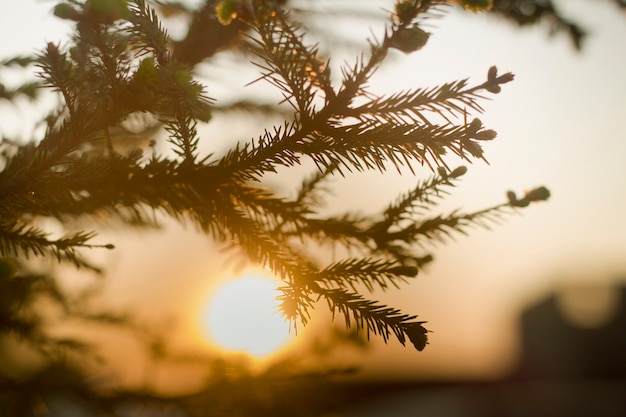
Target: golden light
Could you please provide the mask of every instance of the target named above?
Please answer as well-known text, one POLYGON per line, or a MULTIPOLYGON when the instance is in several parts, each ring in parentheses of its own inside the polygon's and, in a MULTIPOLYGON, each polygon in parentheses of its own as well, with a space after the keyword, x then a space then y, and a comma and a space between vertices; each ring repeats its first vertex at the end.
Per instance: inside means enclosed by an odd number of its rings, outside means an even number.
POLYGON ((202 313, 202 330, 204 335, 210 343, 228 351, 245 353, 256 358, 264 357, 274 353, 286 345, 293 337, 293 332, 289 332, 289 324, 280 314, 277 296, 281 293, 276 289, 278 281, 259 274, 248 274, 239 279, 228 282, 216 291, 208 301, 202 313))

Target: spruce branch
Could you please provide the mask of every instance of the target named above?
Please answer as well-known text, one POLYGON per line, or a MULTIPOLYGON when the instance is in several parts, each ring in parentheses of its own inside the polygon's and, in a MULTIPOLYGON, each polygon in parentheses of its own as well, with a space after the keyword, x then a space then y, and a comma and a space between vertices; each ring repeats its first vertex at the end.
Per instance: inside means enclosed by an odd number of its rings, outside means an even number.
POLYGON ((425 210, 435 204, 435 200, 449 193, 443 189, 443 186, 453 186, 450 180, 455 180, 466 173, 467 167, 461 166, 448 173, 443 169, 438 170, 438 175, 429 178, 417 184, 415 188, 405 194, 400 196, 396 202, 388 206, 383 213, 383 220, 374 226, 375 229, 382 229, 386 230, 404 220, 410 219, 415 213, 416 208, 425 210))
POLYGON ((330 71, 328 65, 318 57, 318 46, 306 46, 303 39, 304 34, 301 28, 297 24, 288 21, 288 14, 279 8, 269 8, 261 3, 255 2, 250 11, 254 20, 251 22, 260 39, 250 37, 251 41, 257 45, 262 52, 259 56, 266 64, 257 64, 262 70, 261 78, 266 80, 282 91, 286 101, 290 103, 299 114, 301 118, 307 118, 313 111, 313 102, 316 90, 321 90, 328 98, 334 96, 334 92, 330 82, 330 71))
POLYGON ((75 99, 71 85, 71 75, 76 71, 70 60, 67 58, 66 54, 61 52, 59 46, 49 42, 47 45, 46 50, 37 57, 37 64, 41 71, 43 80, 43 85, 61 93, 65 101, 65 104, 70 115, 70 118, 74 114, 76 107, 74 100, 75 99))
POLYGON ((327 242, 333 244, 341 241, 341 245, 347 248, 367 248, 366 244, 371 238, 367 231, 367 226, 370 222, 368 218, 351 213, 346 213, 339 216, 330 216, 322 218, 317 218, 307 217, 302 223, 299 228, 292 232, 288 231, 284 232, 286 236, 292 236, 296 237, 305 236, 312 238, 321 244, 327 242))
POLYGON ((3 256, 47 257, 48 256, 55 258, 59 261, 68 261, 78 268, 83 267, 95 269, 78 254, 77 249, 82 248, 101 248, 112 249, 115 247, 109 244, 103 245, 95 245, 86 243, 95 236, 95 232, 78 232, 72 233, 55 240, 48 239, 48 234, 37 228, 30 225, 26 222, 3 220, 0 224, 0 254, 3 256))
POLYGON ((285 234, 286 227, 297 231, 306 221, 306 216, 311 213, 311 206, 283 198, 277 197, 265 187, 260 187, 249 185, 242 185, 234 189, 231 197, 244 212, 246 216, 271 234, 281 235, 285 234))
MULTIPOLYGON (((278 89, 294 111, 284 123, 268 129, 252 140, 236 144, 221 157, 199 154, 200 123, 210 121, 213 105, 187 65, 168 49, 172 44, 155 11, 143 0, 116 3, 112 11, 96 11, 88 2, 68 1, 54 12, 76 22, 76 33, 68 49, 50 43, 37 59, 45 85, 62 95, 64 103, 48 117, 46 134, 40 142, 3 148, 0 178, 0 250, 4 255, 47 256, 86 267, 78 250, 92 248, 93 232, 74 232, 55 240, 37 226, 36 218, 55 218, 65 225, 81 220, 116 221, 132 226, 155 226, 158 212, 182 222, 189 222, 211 237, 233 247, 246 260, 266 267, 282 279, 282 312, 290 321, 307 323, 317 300, 325 299, 333 313, 344 315, 347 326, 381 336, 386 343, 394 335, 403 345, 409 340, 419 351, 427 344, 426 329, 416 317, 366 298, 358 292, 393 288, 412 278, 433 256, 422 251, 425 242, 447 239, 474 226, 489 227, 505 215, 550 195, 543 187, 518 196, 510 191, 507 202, 471 213, 431 214, 432 209, 465 172, 465 168, 449 169, 450 156, 469 161, 484 159, 482 144, 495 138, 495 132, 484 127, 480 119, 466 120, 467 111, 482 113, 481 102, 514 78, 490 67, 485 83, 470 86, 468 80, 455 81, 432 88, 411 89, 378 98, 369 92, 367 83, 392 49, 407 53, 421 49, 430 37, 421 24, 447 1, 399 0, 383 37, 369 40, 370 53, 361 55, 352 66, 343 66, 339 85, 333 89, 328 59, 320 57, 318 45, 307 45, 306 34, 276 2, 232 2, 239 20, 230 24, 252 28, 249 39, 257 55, 260 77, 278 89), (365 216, 349 212, 324 216, 328 179, 355 171, 409 171, 416 176, 418 166, 428 166, 434 173, 375 215, 365 216), (153 124, 137 130, 138 136, 157 137, 148 127, 163 128, 175 156, 145 155, 145 149, 134 149, 136 142, 122 144, 130 135, 125 127, 137 115, 147 115, 153 124), (319 170, 301 183, 292 198, 283 197, 263 184, 265 175, 312 161, 319 170), (348 252, 345 258, 333 262, 313 256, 330 248, 348 252)), ((219 9, 222 20, 234 17, 232 11, 219 9)), ((218 104, 218 112, 230 106, 218 104)))
POLYGON ((408 278, 415 277, 418 273, 417 268, 400 265, 397 262, 384 259, 360 258, 349 258, 330 264, 311 277, 314 281, 326 284, 332 288, 339 288, 350 287, 354 292, 358 292, 357 285, 362 284, 369 292, 373 292, 377 288, 385 290, 391 285, 396 288, 400 288, 399 283, 406 283, 408 278))
POLYGON ((137 53, 139 55, 150 54, 157 57, 159 63, 165 65, 169 63, 171 59, 169 48, 170 40, 167 32, 160 21, 155 9, 151 8, 145 0, 132 0, 128 2, 131 15, 128 20, 132 24, 125 29, 137 42, 141 46, 137 53))
POLYGON ((427 113, 434 113, 445 119, 448 123, 452 123, 450 117, 458 117, 465 114, 468 108, 482 114, 483 109, 479 101, 487 98, 480 92, 487 91, 487 87, 493 90, 498 86, 508 81, 502 79, 491 81, 472 87, 468 87, 468 78, 435 87, 404 91, 393 94, 387 97, 377 97, 357 107, 348 109, 345 115, 359 118, 364 121, 369 120, 379 121, 384 123, 409 120, 413 122, 431 124, 427 113))
POLYGON ((266 130, 258 140, 249 143, 237 144, 223 157, 219 159, 215 165, 220 170, 238 179, 248 181, 259 181, 264 174, 276 172, 276 166, 285 166, 290 167, 300 164, 301 159, 297 152, 290 145, 299 140, 301 136, 305 134, 298 119, 290 123, 286 122, 281 126, 275 126, 272 131, 266 130))
POLYGON ((525 207, 532 203, 546 201, 550 195, 549 191, 544 187, 539 187, 526 193, 522 199, 518 200, 514 197, 514 193, 510 192, 508 194, 509 201, 484 209, 469 213, 461 213, 457 211, 445 216, 437 216, 423 220, 422 222, 414 223, 399 231, 391 234, 392 238, 402 241, 419 243, 422 238, 433 240, 443 241, 447 238, 452 238, 452 232, 459 233, 465 235, 467 234, 466 230, 472 226, 477 226, 489 230, 491 226, 501 224, 505 216, 515 213, 519 207, 525 207))
MULTIPOLYGON (((268 135, 260 141, 261 145, 269 144, 265 147, 259 147, 254 159, 260 159, 259 164, 299 163, 299 159, 293 150, 311 157, 318 167, 322 168, 334 165, 338 166, 338 172, 342 173, 342 167, 350 170, 377 169, 383 171, 385 162, 391 162, 399 170, 400 166, 407 165, 412 170, 411 160, 416 160, 420 163, 426 163, 430 166, 444 164, 441 156, 446 145, 463 158, 467 158, 467 148, 470 155, 482 157, 482 149, 472 141, 473 137, 446 138, 445 134, 457 134, 463 130, 459 127, 453 128, 435 127, 431 129, 443 132, 444 145, 435 144, 429 147, 415 143, 420 138, 409 138, 413 143, 401 147, 396 143, 383 143, 387 137, 393 137, 395 141, 404 136, 415 135, 416 126, 405 122, 392 124, 363 123, 359 125, 337 127, 337 121, 333 122, 331 116, 343 114, 342 106, 348 105, 360 89, 359 85, 365 82, 374 70, 378 61, 382 61, 388 48, 392 34, 388 33, 383 44, 379 47, 372 44, 372 55, 367 63, 363 63, 349 79, 337 97, 327 97, 327 104, 318 112, 309 115, 309 106, 300 101, 296 108, 301 110, 299 116, 304 118, 294 125, 297 130, 291 135, 268 135), (377 141, 382 142, 378 147, 370 146, 377 141), (429 161, 428 155, 433 156, 434 162, 429 161), (366 134, 376 139, 369 140, 366 134), (341 141, 336 141, 336 137, 341 137, 341 141), (356 145, 361 149, 351 149, 356 145)), ((316 56, 316 49, 310 50, 304 46, 300 36, 291 31, 288 36, 281 33, 277 41, 272 38, 272 30, 278 30, 276 26, 265 27, 257 20, 257 29, 261 34, 261 40, 256 40, 259 44, 268 43, 277 44, 276 51, 282 52, 278 56, 280 62, 284 61, 299 69, 302 65, 298 57, 316 56)), ((290 67, 280 68, 275 66, 267 69, 265 76, 272 77, 273 81, 290 96, 296 96, 297 85, 292 83, 303 82, 297 78, 290 84, 290 77, 296 77, 299 73, 290 67), (280 80, 272 74, 280 74, 280 80)), ((260 16, 277 16, 276 21, 285 22, 285 16, 275 10, 270 13, 266 11, 260 16)), ((253 162, 252 155, 232 154, 228 158, 253 162)), ((434 132, 423 132, 423 142, 435 136, 434 132)), ((403 30, 410 23, 402 22, 391 32, 403 30)), ((313 97, 304 89, 300 88, 303 97, 313 97)), ((272 56, 273 50, 268 51, 266 59, 271 62, 272 56)))
POLYGON ((365 58, 362 54, 352 67, 346 66, 342 67, 342 84, 337 95, 337 104, 327 106, 331 112, 340 111, 347 106, 357 97, 369 98, 369 94, 364 87, 369 78, 373 75, 385 58, 390 49, 395 48, 407 53, 414 52, 424 46, 428 39, 428 35, 419 28, 419 19, 424 18, 438 10, 440 6, 446 5, 446 1, 433 0, 421 1, 410 0, 408 1, 396 1, 395 13, 390 13, 391 25, 386 29, 382 42, 374 39, 368 39, 370 50, 369 58, 365 58))
POLYGON ((325 298, 334 318, 338 312, 343 316, 346 328, 352 328, 353 324, 357 331, 365 330, 368 338, 373 334, 382 337, 383 341, 387 343, 393 334, 402 345, 406 344, 407 338, 413 343, 417 350, 422 350, 427 343, 427 330, 422 326, 425 322, 415 320, 417 316, 404 314, 400 310, 382 305, 376 302, 365 299, 362 295, 341 289, 320 289, 320 294, 325 298))
POLYGON ((403 167, 415 174, 414 164, 426 165, 433 170, 439 166, 448 167, 444 157, 449 151, 468 161, 476 157, 482 158, 483 154, 480 141, 493 139, 493 131, 476 131, 465 126, 418 125, 406 123, 391 123, 385 124, 357 123, 352 125, 338 126, 329 126, 312 133, 295 148, 308 156, 320 167, 336 166, 339 173, 343 174, 342 168, 349 172, 371 170, 386 171, 391 164, 401 174, 403 167))
POLYGON ((197 135, 196 123, 190 114, 184 114, 183 112, 179 112, 174 115, 174 119, 165 123, 165 128, 169 135, 168 140, 174 147, 174 152, 187 163, 193 164, 196 162, 197 148, 199 142, 199 138, 197 135))

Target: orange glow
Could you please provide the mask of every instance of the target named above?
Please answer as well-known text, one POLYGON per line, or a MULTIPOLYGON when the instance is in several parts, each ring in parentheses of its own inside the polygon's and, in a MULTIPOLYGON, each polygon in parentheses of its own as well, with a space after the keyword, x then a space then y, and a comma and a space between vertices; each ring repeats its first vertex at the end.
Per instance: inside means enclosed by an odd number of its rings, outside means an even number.
POLYGON ((227 282, 209 297, 201 313, 201 333, 210 344, 229 352, 245 353, 255 358, 262 358, 273 354, 288 344, 293 338, 294 334, 289 332, 289 324, 280 314, 277 297, 280 293, 277 289, 277 281, 258 273, 249 273, 239 279, 227 282))

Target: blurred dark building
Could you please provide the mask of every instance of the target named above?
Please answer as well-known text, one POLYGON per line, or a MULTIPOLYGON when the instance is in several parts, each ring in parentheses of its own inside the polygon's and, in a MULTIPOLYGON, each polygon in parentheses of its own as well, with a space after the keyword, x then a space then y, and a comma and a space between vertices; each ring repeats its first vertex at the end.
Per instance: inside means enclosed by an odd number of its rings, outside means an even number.
POLYGON ((522 346, 522 355, 519 367, 512 376, 517 379, 626 379, 626 287, 619 287, 619 301, 616 309, 602 325, 593 327, 582 327, 565 319, 559 306, 557 295, 553 294, 523 312, 521 318, 522 346))
POLYGON ((486 382, 454 382, 419 383, 391 386, 369 387, 369 399, 349 409, 342 417, 409 417, 413 416, 466 417, 626 417, 626 286, 617 288, 617 301, 604 322, 596 326, 580 326, 569 320, 564 313, 561 294, 550 294, 523 311, 520 316, 521 346, 522 350, 519 363, 509 375, 498 381, 486 382))

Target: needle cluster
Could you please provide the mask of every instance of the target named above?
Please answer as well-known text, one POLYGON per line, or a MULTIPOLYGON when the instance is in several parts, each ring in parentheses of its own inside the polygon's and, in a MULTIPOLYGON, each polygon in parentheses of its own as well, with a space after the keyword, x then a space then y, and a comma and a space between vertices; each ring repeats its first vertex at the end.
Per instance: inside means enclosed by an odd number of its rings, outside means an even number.
POLYGON ((157 212, 193 224, 210 237, 238 249, 247 261, 270 268, 282 281, 282 313, 294 323, 306 324, 316 303, 321 300, 350 327, 388 339, 394 337, 403 345, 409 341, 420 351, 428 344, 425 321, 370 299, 374 291, 400 285, 415 277, 431 258, 428 242, 444 240, 473 226, 487 226, 528 203, 548 198, 545 187, 479 211, 433 214, 433 208, 466 172, 466 167, 449 167, 455 159, 469 163, 484 158, 483 145, 497 136, 476 117, 467 122, 468 113, 480 114, 482 102, 514 78, 490 68, 484 81, 473 84, 467 79, 428 88, 413 88, 379 97, 368 91, 368 81, 393 49, 409 54, 425 46, 429 35, 421 28, 423 20, 446 5, 443 0, 399 0, 381 39, 369 39, 369 50, 336 76, 317 46, 306 43, 304 29, 292 21, 290 14, 271 1, 229 1, 223 23, 240 24, 255 54, 260 78, 279 90, 292 113, 283 123, 263 132, 256 139, 240 141, 222 156, 200 153, 198 124, 210 122, 214 104, 202 85, 193 79, 192 68, 177 60, 170 40, 153 8, 144 0, 111 2, 103 9, 99 0, 69 1, 58 6, 55 14, 75 22, 75 33, 69 46, 49 43, 36 60, 45 87, 57 91, 63 103, 46 118, 43 139, 22 144, 4 141, 0 179, 0 253, 6 257, 52 256, 80 267, 94 267, 81 256, 81 249, 113 246, 93 244, 95 232, 82 230, 55 237, 45 230, 46 219, 66 226, 79 219, 100 227, 114 221, 132 227, 154 226, 157 212), (364 216, 353 212, 325 215, 324 197, 330 190, 327 180, 360 171, 386 172, 390 170, 428 176, 377 214, 364 216), (317 171, 303 181, 295 196, 285 197, 266 186, 266 175, 308 163, 314 163, 317 171), (165 132, 172 154, 160 154, 149 145, 155 131, 165 132), (345 248, 346 258, 313 257, 311 247, 324 249, 331 246, 345 248))

